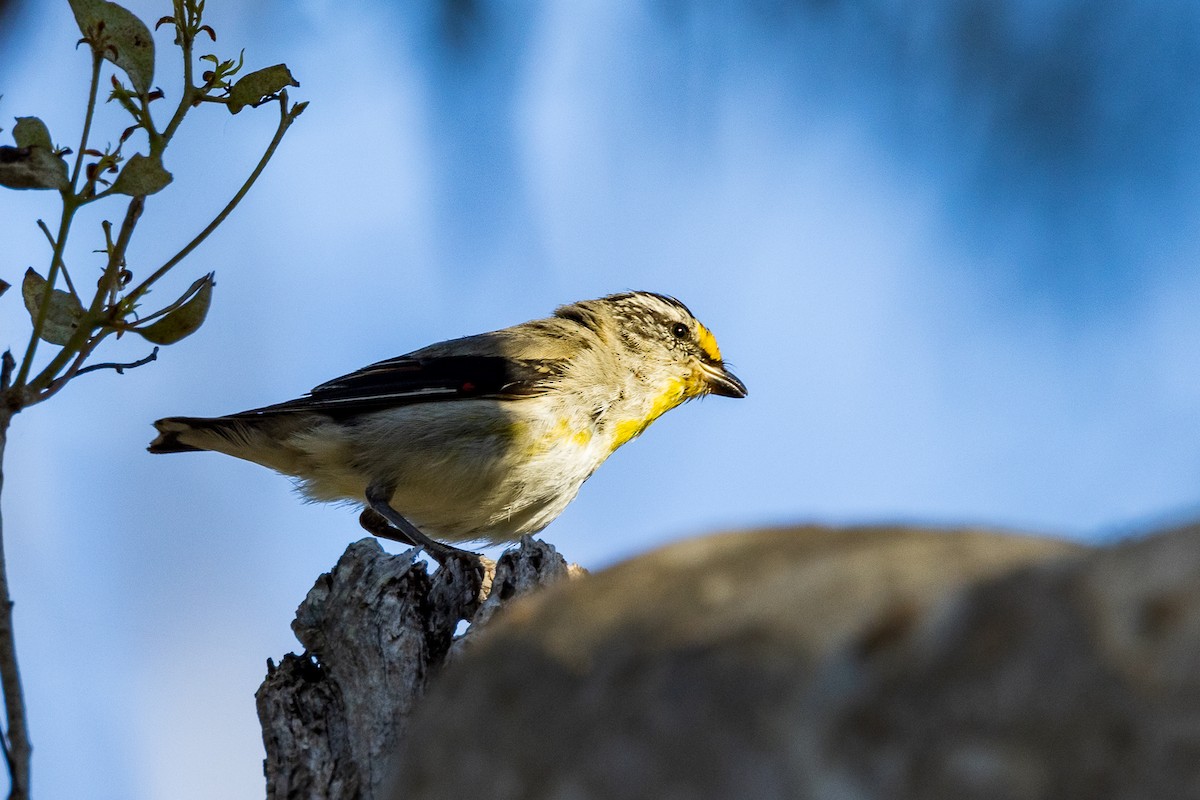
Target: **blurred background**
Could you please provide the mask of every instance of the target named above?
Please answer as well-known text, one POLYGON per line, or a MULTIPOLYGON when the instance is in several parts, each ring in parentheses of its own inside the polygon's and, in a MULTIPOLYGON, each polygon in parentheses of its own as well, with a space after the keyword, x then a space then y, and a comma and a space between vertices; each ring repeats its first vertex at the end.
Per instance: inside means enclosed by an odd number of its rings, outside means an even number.
MULTIPOLYGON (((982 523, 1101 542, 1200 512, 1199 239, 1200 7, 1180 0, 705 0, 429 0, 423 3, 207 2, 222 58, 246 48, 247 70, 286 61, 301 84, 292 97, 312 101, 247 201, 154 297, 164 303, 209 269, 218 279, 207 326, 141 370, 87 375, 15 420, 5 466, 4 522, 35 752, 34 792, 41 798, 261 798, 261 743, 252 699, 267 661, 297 647, 288 627, 296 604, 360 531, 352 509, 302 505, 284 477, 217 455, 150 457, 151 420, 168 415, 216 415, 290 398, 329 378, 434 341, 541 317, 561 303, 636 287, 678 295, 714 332, 751 394, 745 402, 714 399, 672 412, 607 463, 545 535, 569 558, 594 569, 677 538, 722 529, 804 521, 982 523)), ((151 199, 129 255, 134 275, 145 275, 199 231, 239 185, 276 128, 274 107, 240 113, 198 108, 166 154, 176 184, 151 199)), ((65 0, 0 2, 0 122, 6 142, 15 116, 40 115, 59 144, 77 145, 89 63, 65 0)), ((27 265, 45 271, 50 251, 34 220, 58 218, 51 193, 0 191, 3 278, 16 284, 27 265)), ((100 221, 123 213, 115 202, 78 218, 67 260, 79 283, 99 269, 100 221)), ((157 35, 161 117, 179 95, 180 66, 166 29, 157 35)), ((21 352, 30 328, 19 295, 0 299, 1 341, 21 352)), ((97 141, 114 141, 128 122, 108 106, 97 119, 97 141)), ((171 10, 166 0, 125 3, 150 23, 171 10)), ((137 359, 149 347, 122 340, 99 359, 137 359)))

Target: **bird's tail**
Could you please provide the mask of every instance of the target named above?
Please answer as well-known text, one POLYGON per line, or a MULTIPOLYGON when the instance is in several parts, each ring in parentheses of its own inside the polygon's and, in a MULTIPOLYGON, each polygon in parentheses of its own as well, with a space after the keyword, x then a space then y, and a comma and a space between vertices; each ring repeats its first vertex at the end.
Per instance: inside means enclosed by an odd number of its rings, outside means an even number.
POLYGON ((202 451, 214 449, 214 437, 221 438, 220 430, 230 423, 226 420, 219 418, 169 417, 153 423, 159 434, 148 446, 148 451, 155 454, 202 451))
POLYGON ((227 416, 210 418, 188 417, 171 417, 158 420, 154 424, 159 434, 148 446, 149 452, 155 454, 202 451, 213 451, 254 462, 289 475, 297 474, 308 455, 303 446, 296 447, 293 436, 312 427, 314 423, 312 416, 294 414, 268 417, 254 415, 236 414, 227 416))

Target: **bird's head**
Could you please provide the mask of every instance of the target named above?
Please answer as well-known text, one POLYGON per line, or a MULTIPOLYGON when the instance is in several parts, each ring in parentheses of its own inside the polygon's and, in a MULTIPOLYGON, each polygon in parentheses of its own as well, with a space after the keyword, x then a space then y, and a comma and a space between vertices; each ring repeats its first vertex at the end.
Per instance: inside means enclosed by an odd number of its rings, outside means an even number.
POLYGON ((596 412, 606 419, 612 433, 612 450, 639 435, 658 417, 688 400, 712 394, 741 399, 748 394, 745 385, 725 365, 714 335, 679 301, 669 296, 647 292, 629 292, 561 307, 555 315, 579 323, 596 335, 588 370, 596 378, 596 412))
POLYGON ((629 292, 609 296, 589 303, 607 321, 608 345, 623 350, 625 366, 636 371, 638 379, 653 387, 669 384, 678 388, 678 403, 708 394, 739 398, 747 396, 747 388, 726 366, 714 336, 683 303, 669 296, 648 292, 629 292))

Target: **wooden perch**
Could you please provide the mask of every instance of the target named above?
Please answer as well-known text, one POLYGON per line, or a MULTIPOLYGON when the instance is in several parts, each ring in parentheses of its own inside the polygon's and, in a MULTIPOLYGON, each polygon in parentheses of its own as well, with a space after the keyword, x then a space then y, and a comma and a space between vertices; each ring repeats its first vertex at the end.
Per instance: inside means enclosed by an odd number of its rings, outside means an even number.
POLYGON ((377 796, 411 711, 424 692, 431 675, 501 606, 530 591, 568 576, 568 565, 552 546, 527 537, 498 561, 491 594, 479 604, 480 581, 474 571, 453 563, 430 575, 414 551, 389 556, 372 537, 350 545, 331 572, 320 576, 297 611, 292 628, 306 652, 286 655, 277 666, 268 660, 268 675, 255 696, 267 755, 264 763, 268 800, 372 800, 377 796), (473 621, 466 634, 455 641, 455 632, 462 621, 473 621))

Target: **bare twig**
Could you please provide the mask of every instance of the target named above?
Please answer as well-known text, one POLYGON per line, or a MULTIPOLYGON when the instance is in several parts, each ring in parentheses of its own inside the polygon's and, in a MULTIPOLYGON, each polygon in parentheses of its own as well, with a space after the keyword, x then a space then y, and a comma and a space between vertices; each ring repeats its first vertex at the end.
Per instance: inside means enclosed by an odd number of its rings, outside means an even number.
POLYGON ((92 49, 92 63, 91 82, 89 92, 89 99, 79 147, 76 153, 76 158, 70 181, 70 191, 74 191, 81 171, 90 134, 90 130, 96 104, 102 60, 102 55, 98 50, 92 49))
POLYGON ((184 83, 183 92, 175 112, 161 135, 153 135, 159 140, 151 144, 164 148, 171 139, 199 94, 193 82, 193 40, 191 29, 193 22, 182 0, 173 0, 174 15, 177 21, 178 44, 183 58, 184 83))
POLYGON ((38 404, 50 398, 56 394, 75 377, 91 354, 112 331, 106 328, 100 331, 83 345, 76 355, 75 359, 62 375, 54 379, 41 390, 29 393, 23 400, 26 407, 38 404))
POLYGON ((93 371, 105 369, 113 369, 119 374, 124 374, 124 369, 133 369, 139 367, 157 360, 159 348, 156 346, 148 356, 133 362, 123 363, 108 362, 91 365, 81 368, 74 373, 74 377, 93 371))
POLYGON ((103 369, 113 369, 119 374, 124 374, 124 369, 131 369, 156 361, 159 347, 155 346, 149 355, 135 362, 125 363, 109 362, 83 367, 84 362, 105 338, 110 334, 112 330, 106 330, 98 334, 86 343, 77 355, 75 360, 63 374, 49 383, 44 389, 26 401, 27 406, 43 402, 56 394, 69 382, 83 373, 103 369))
MULTIPOLYGON (((65 261, 60 260, 60 267, 62 275, 70 292, 76 299, 80 299, 69 274, 65 261)), ((46 223, 42 220, 38 218, 37 223, 38 227, 42 230, 48 240, 53 251, 57 248, 55 240, 46 223)))
POLYGON ((206 239, 228 216, 237 206, 253 186, 271 158, 287 130, 308 104, 299 102, 289 110, 286 90, 279 92, 280 114, 280 121, 276 132, 260 160, 250 175, 230 201, 204 229, 186 245, 127 295, 134 302, 173 267, 181 261, 206 239))
POLYGON ((47 279, 47 286, 37 313, 34 319, 33 330, 19 369, 16 380, 18 386, 24 385, 29 374, 49 311, 50 301, 61 263, 62 251, 74 213, 74 206, 66 200, 68 195, 64 195, 64 203, 60 223, 59 231, 47 279))
POLYGON ((88 101, 80 147, 76 154, 76 159, 69 185, 60 191, 63 205, 58 234, 54 239, 53 254, 47 277, 47 287, 34 320, 33 330, 16 378, 16 385, 23 386, 28 378, 50 307, 50 301, 63 261, 62 254, 71 223, 79 204, 74 191, 82 165, 96 104, 102 56, 93 50, 92 70, 88 101))
MULTIPOLYGON (((51 362, 29 384, 35 392, 40 392, 56 382, 56 376, 75 356, 89 353, 107 333, 103 331, 94 335, 93 321, 99 319, 108 293, 98 290, 81 325, 51 362)), ((145 196, 136 196, 131 198, 115 244, 111 250, 102 280, 107 283, 115 280, 124 261, 124 256, 134 229, 145 205, 145 196)), ((44 400, 49 395, 39 394, 34 402, 44 400)))

